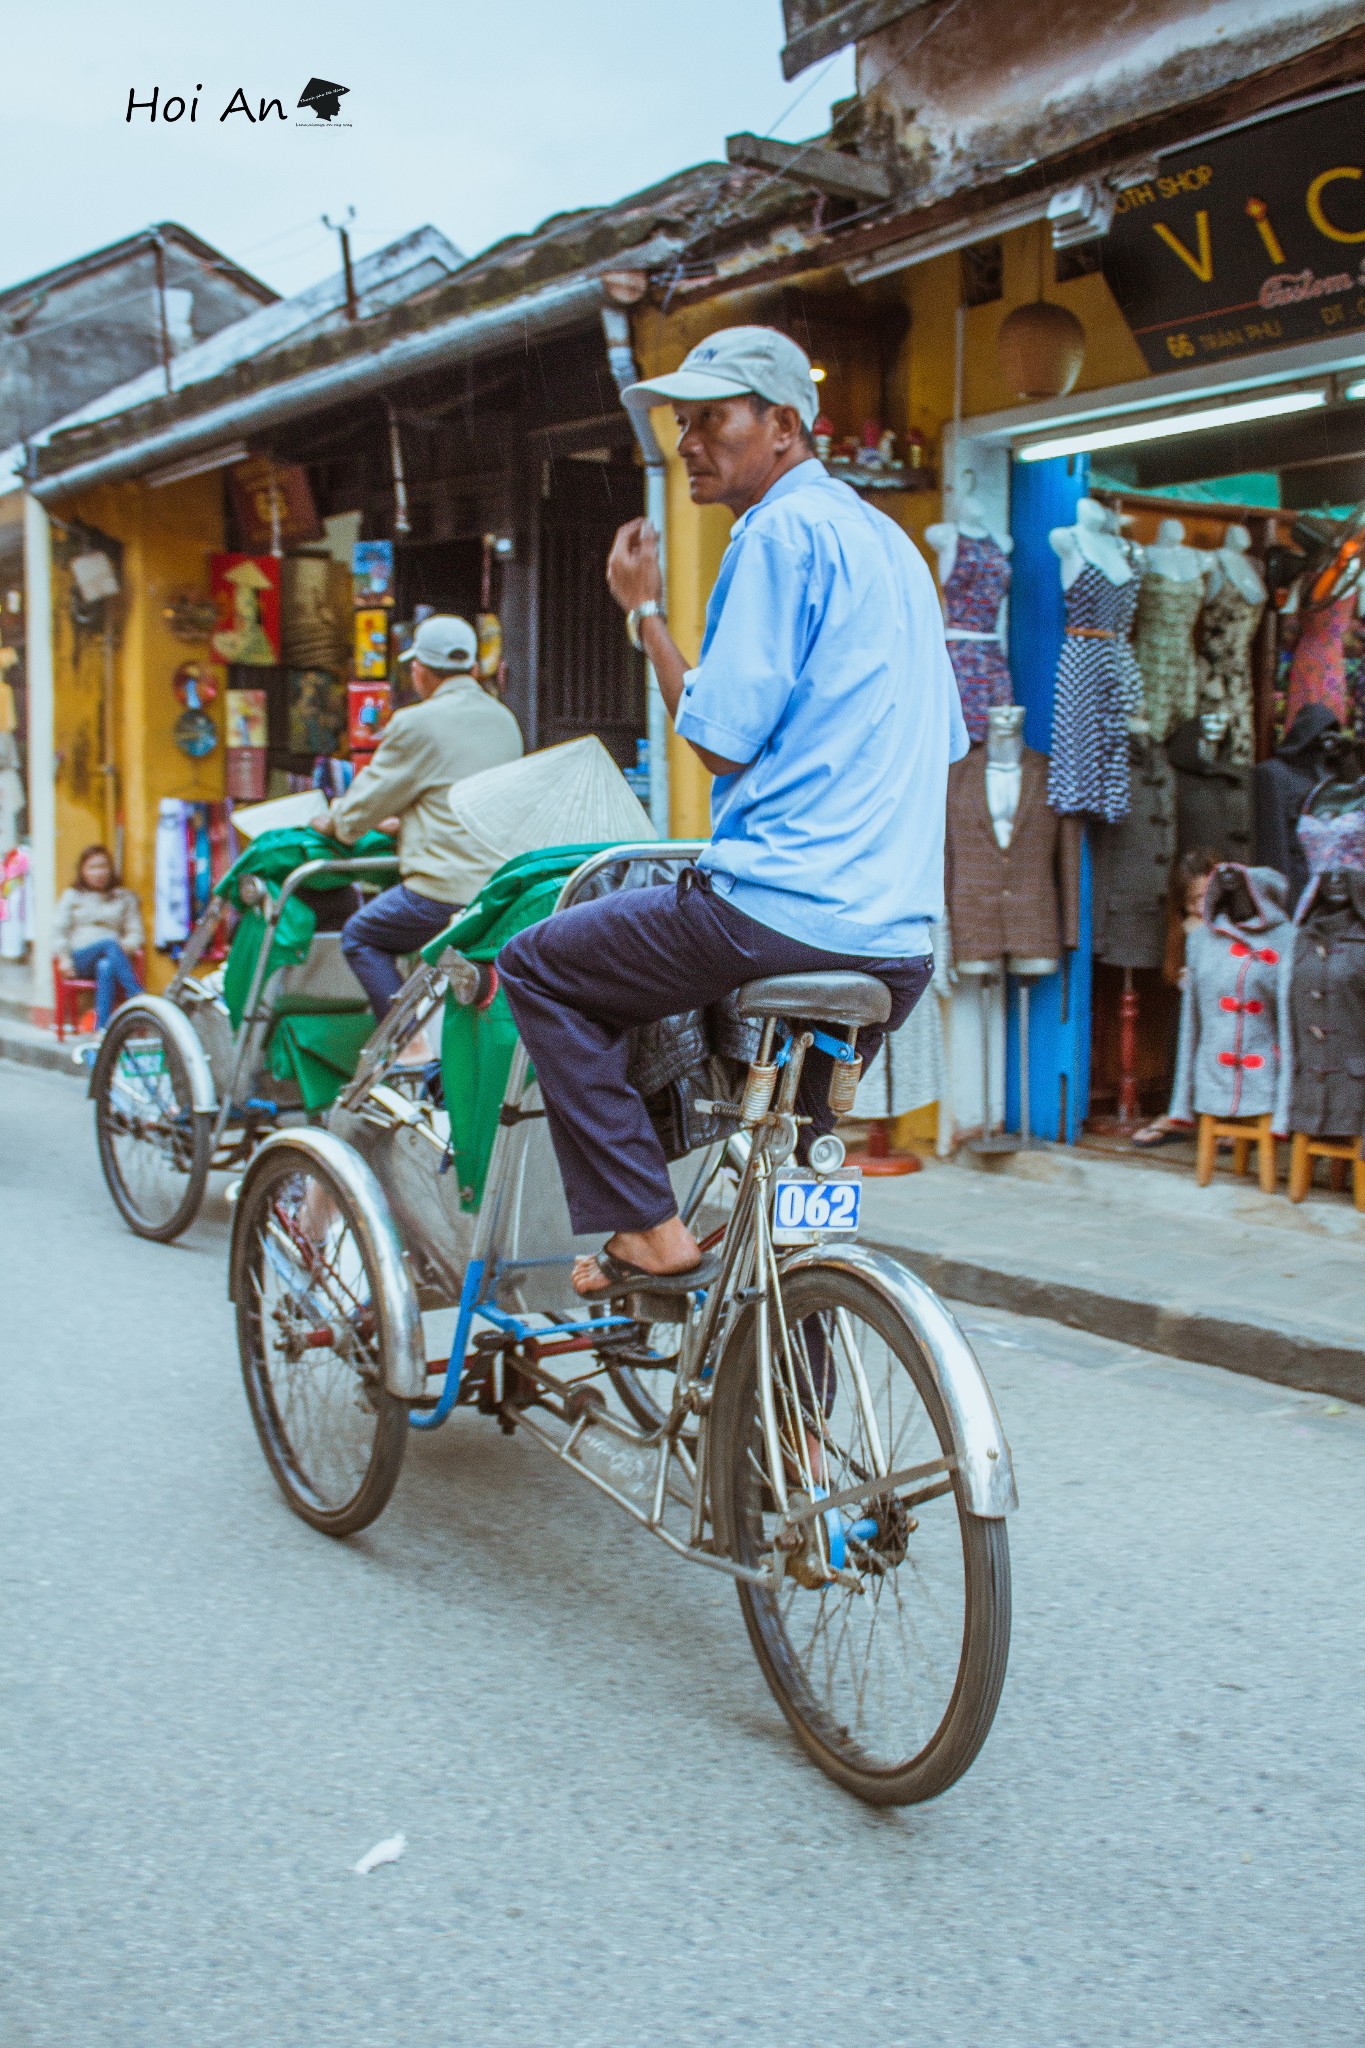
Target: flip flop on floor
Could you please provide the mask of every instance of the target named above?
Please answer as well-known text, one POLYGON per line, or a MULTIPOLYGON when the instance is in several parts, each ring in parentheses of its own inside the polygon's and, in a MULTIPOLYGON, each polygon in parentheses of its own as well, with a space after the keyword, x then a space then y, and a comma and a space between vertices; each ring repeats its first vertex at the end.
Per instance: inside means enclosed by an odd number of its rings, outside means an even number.
POLYGON ((1140 1149, 1154 1149, 1164 1144, 1192 1137, 1194 1129, 1193 1125, 1173 1125, 1158 1119, 1132 1135, 1129 1143, 1140 1149))
POLYGON ((704 1256, 698 1264, 681 1272, 661 1274, 649 1272, 630 1262, 619 1259, 604 1249, 591 1257, 607 1284, 604 1288, 594 1288, 580 1297, 586 1300, 608 1299, 626 1293, 648 1292, 652 1294, 683 1295, 710 1284, 719 1272, 720 1261, 717 1255, 704 1256))

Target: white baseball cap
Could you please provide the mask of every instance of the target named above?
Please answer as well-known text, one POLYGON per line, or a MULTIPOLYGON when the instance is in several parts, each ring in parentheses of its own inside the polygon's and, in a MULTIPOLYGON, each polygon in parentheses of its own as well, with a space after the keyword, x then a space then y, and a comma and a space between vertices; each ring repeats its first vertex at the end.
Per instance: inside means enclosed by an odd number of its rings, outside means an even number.
POLYGON ((412 644, 397 656, 399 662, 418 660, 431 669, 456 672, 471 670, 477 658, 478 644, 474 629, 462 618, 452 615, 434 615, 422 621, 415 634, 412 644))
POLYGON ((635 383, 623 392, 624 400, 689 403, 752 394, 775 404, 793 406, 807 429, 814 423, 819 407, 809 359, 796 342, 777 330, 763 326, 738 326, 718 330, 691 349, 677 371, 635 383))

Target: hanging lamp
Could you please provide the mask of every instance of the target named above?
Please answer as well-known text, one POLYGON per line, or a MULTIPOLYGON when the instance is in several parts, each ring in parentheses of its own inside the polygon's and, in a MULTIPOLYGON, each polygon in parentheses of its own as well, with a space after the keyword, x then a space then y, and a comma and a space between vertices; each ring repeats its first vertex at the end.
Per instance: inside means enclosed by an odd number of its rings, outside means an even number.
POLYGON ((1038 299, 1017 307, 1003 319, 997 334, 997 357, 1009 390, 1022 400, 1063 397, 1075 387, 1083 364, 1087 337, 1082 322, 1066 308, 1046 300, 1044 292, 1045 230, 1040 227, 1038 299))

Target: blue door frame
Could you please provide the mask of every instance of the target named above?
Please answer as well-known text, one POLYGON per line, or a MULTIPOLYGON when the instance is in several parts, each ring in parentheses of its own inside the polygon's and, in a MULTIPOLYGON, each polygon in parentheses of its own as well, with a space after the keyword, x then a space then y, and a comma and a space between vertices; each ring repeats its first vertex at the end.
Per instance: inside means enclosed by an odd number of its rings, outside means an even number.
MULTIPOLYGON (((1074 524, 1076 505, 1088 488, 1089 460, 1085 455, 1029 464, 1011 462, 1010 528, 1014 543, 1009 625, 1009 653, 1016 700, 1025 707, 1025 744, 1047 754, 1050 750, 1056 669, 1064 632, 1064 606, 1058 559, 1047 541, 1052 527, 1074 524)), ((1030 1010, 1030 1124, 1035 1136, 1075 1143, 1088 1106, 1090 1079, 1092 944, 1090 856, 1088 842, 1082 852, 1079 948, 1065 956, 1060 972, 1033 987, 1030 1010)), ((1020 1092, 1017 985, 1011 981, 1006 1046, 1006 1127, 1020 1128, 1020 1092)))

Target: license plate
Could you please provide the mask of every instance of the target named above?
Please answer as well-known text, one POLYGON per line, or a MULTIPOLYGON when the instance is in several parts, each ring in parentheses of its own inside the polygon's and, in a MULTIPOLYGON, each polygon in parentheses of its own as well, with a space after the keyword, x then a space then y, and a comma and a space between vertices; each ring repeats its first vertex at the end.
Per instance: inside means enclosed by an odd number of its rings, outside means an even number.
POLYGON ((149 1044, 126 1043, 119 1062, 124 1074, 144 1079, 157 1079, 167 1071, 164 1048, 159 1040, 149 1044))
POLYGON ((787 1245, 802 1244, 829 1237, 847 1237, 856 1234, 860 1222, 861 1174, 855 1167, 823 1178, 800 1172, 779 1175, 775 1189, 773 1228, 774 1243, 787 1245))

